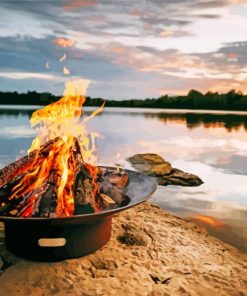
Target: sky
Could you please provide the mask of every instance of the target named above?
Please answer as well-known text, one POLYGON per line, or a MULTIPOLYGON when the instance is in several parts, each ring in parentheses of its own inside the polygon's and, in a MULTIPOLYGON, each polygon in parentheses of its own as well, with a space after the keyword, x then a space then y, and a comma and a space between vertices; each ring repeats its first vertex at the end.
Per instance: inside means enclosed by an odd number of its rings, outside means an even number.
POLYGON ((106 99, 123 99, 157 97, 164 94, 176 95, 185 94, 192 88, 203 92, 211 91, 226 92, 232 89, 247 92, 247 0, 148 0, 131 1, 127 0, 54 0, 0 0, 0 91, 27 91, 50 92, 57 95, 63 94, 64 84, 68 79, 85 78, 92 81, 88 93, 91 97, 102 97, 106 99))

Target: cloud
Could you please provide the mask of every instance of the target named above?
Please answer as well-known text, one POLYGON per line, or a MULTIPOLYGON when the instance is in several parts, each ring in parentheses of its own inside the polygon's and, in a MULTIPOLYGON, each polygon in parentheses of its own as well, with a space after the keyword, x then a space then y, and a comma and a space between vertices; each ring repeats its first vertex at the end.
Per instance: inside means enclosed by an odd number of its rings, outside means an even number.
POLYGON ((92 6, 96 5, 96 2, 92 1, 66 1, 69 3, 63 6, 64 11, 65 10, 72 10, 77 8, 84 7, 92 6))
POLYGON ((90 94, 98 96, 102 95, 112 98, 124 98, 158 96, 160 92, 183 93, 192 88, 197 88, 202 91, 213 90, 225 91, 231 88, 241 88, 246 91, 247 53, 246 38, 244 34, 247 25, 245 14, 239 1, 164 0, 157 0, 133 2, 130 7, 128 0, 116 1, 111 0, 103 1, 83 1, 79 0, 41 1, 35 6, 30 0, 1 0, 0 6, 3 13, 0 23, 0 72, 5 74, 1 78, 1 89, 24 89, 28 87, 45 90, 54 88, 53 93, 60 93, 63 80, 55 80, 50 77, 63 77, 63 70, 64 66, 71 70, 72 75, 85 77, 95 81, 90 88, 90 94), (28 79, 28 85, 21 85, 15 77, 28 79), (59 60, 66 53, 66 62, 62 65, 59 60), (42 78, 42 86, 36 83, 42 78), (46 61, 49 61, 49 67, 45 68, 46 61))
POLYGON ((164 37, 168 37, 173 35, 173 31, 165 30, 160 32, 160 36, 164 37))
POLYGON ((211 8, 215 8, 222 7, 229 5, 230 1, 222 0, 217 0, 213 1, 214 0, 210 1, 198 1, 195 6, 201 9, 211 8))
POLYGON ((0 77, 4 77, 5 78, 21 80, 24 79, 44 79, 48 80, 53 79, 58 79, 54 75, 41 73, 19 72, 0 72, 0 77))
POLYGON ((220 18, 220 15, 214 14, 198 14, 198 17, 208 19, 216 19, 220 18))
POLYGON ((75 45, 75 41, 73 40, 71 40, 67 38, 56 38, 53 40, 54 44, 55 44, 63 48, 67 48, 71 47, 75 45))

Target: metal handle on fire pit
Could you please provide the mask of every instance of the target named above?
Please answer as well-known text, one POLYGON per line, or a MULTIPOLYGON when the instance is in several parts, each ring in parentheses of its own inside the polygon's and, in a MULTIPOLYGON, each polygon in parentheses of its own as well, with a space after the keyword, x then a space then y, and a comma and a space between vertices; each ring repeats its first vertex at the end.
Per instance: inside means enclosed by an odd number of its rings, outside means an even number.
POLYGON ((38 243, 40 247, 61 247, 65 245, 66 243, 66 239, 64 238, 42 238, 38 240, 38 243))

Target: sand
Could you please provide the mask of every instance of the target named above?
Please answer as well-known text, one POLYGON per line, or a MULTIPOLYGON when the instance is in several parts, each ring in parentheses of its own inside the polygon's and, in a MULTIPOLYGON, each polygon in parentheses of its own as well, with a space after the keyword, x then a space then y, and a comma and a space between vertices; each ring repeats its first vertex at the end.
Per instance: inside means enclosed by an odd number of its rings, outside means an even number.
POLYGON ((1 259, 3 270, 0 277, 0 295, 20 296, 25 295, 74 295, 115 295, 119 296, 136 295, 144 296, 173 295, 237 295, 242 296, 247 294, 247 255, 239 251, 233 247, 213 237, 207 235, 205 231, 197 227, 192 223, 171 215, 148 203, 145 203, 115 216, 113 220, 113 230, 111 240, 103 248, 92 254, 82 258, 53 263, 38 263, 26 261, 15 257, 2 246, 0 250, 1 259))

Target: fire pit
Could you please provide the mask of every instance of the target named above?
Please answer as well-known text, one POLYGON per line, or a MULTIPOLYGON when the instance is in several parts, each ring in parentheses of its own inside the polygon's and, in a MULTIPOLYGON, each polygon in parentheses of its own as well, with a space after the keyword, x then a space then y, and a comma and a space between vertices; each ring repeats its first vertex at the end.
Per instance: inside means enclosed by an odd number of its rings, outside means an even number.
POLYGON ((114 168, 96 166, 95 141, 97 134, 88 132, 85 124, 103 109, 105 102, 89 116, 84 117, 82 106, 86 99, 85 93, 89 80, 80 80, 75 82, 67 81, 64 95, 60 100, 34 112, 31 118, 31 125, 36 128, 37 135, 28 151, 27 155, 1 169, 0 174, 0 220, 5 221, 5 243, 7 248, 18 256, 34 260, 51 261, 78 257, 93 252, 105 244, 111 236, 111 219, 113 214, 133 206, 147 199, 156 190, 156 184, 153 179, 133 171, 123 170, 118 166, 114 168))
POLYGON ((55 218, 21 218, 0 216, 0 220, 5 223, 5 243, 7 248, 16 255, 28 259, 40 261, 55 261, 73 258, 80 257, 93 252, 107 243, 111 235, 111 225, 112 215, 118 212, 125 210, 138 204, 148 199, 157 188, 156 182, 151 178, 142 174, 130 170, 126 170, 129 178, 129 182, 124 191, 130 200, 128 204, 111 210, 102 211, 97 213, 77 215, 71 217, 55 218))

